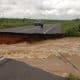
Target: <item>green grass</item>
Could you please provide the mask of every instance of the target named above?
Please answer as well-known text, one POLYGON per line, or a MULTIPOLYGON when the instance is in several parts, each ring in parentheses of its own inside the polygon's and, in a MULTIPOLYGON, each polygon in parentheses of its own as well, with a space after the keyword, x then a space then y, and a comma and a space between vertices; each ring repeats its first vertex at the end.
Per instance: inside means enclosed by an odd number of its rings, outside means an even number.
POLYGON ((70 73, 68 77, 68 80, 80 80, 80 77, 71 73, 70 73))
POLYGON ((65 21, 63 22, 62 23, 63 31, 65 32, 67 36, 80 36, 79 26, 80 22, 80 21, 65 21))
MULTIPOLYGON (((74 20, 70 21, 72 20, 44 20, 45 25, 46 24, 50 24, 61 23, 62 24, 62 28, 64 32, 65 32, 67 36, 80 36, 80 32, 78 30, 78 25, 80 24, 80 20, 76 21, 74 20)), ((9 28, 14 27, 26 26, 33 25, 36 20, 32 19, 6 19, 2 18, 1 20, 0 18, 0 28, 8 28, 11 27, 9 28)))
POLYGON ((33 24, 35 20, 25 19, 0 19, 0 28, 4 28, 15 27, 25 26, 32 25, 33 24))
POLYGON ((65 32, 69 29, 73 28, 74 27, 78 27, 78 26, 80 23, 80 21, 63 21, 62 23, 63 29, 65 32))

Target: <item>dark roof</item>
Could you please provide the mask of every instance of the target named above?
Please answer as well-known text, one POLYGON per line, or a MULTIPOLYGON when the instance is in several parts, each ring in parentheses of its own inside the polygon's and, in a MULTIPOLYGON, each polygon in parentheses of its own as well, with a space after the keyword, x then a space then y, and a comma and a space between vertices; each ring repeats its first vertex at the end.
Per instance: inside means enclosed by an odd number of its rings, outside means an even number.
POLYGON ((61 24, 56 24, 52 25, 54 24, 50 24, 48 25, 44 25, 44 28, 42 28, 39 26, 27 26, 14 28, 0 29, 0 33, 3 32, 8 33, 6 32, 11 33, 19 33, 23 34, 21 33, 28 34, 62 34, 63 32, 62 31, 61 24))

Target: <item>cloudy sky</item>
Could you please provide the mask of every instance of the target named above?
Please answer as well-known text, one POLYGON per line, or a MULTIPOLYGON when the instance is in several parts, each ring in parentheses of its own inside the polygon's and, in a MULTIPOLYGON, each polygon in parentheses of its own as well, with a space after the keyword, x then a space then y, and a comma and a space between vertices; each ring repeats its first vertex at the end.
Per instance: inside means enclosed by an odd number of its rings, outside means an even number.
POLYGON ((41 18, 45 19, 43 18, 48 19, 69 19, 76 18, 80 17, 80 0, 0 0, 0 17, 16 18, 41 18))

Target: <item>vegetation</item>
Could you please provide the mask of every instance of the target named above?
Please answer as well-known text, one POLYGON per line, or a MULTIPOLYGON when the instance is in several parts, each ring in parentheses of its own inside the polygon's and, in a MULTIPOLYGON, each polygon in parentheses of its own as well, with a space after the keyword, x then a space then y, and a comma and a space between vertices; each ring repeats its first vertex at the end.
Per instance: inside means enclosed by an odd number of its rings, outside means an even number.
POLYGON ((70 73, 68 77, 68 80, 80 80, 80 77, 75 75, 71 73, 70 73))
POLYGON ((2 18, 1 20, 0 18, 0 28, 4 28, 15 27, 25 26, 32 25, 35 20, 25 19, 6 19, 2 18))
MULTIPOLYGON (((61 23, 62 25, 63 30, 66 34, 66 36, 80 36, 80 19, 76 19, 74 20, 44 20, 44 23, 47 24, 61 23)), ((4 28, 15 27, 26 26, 33 25, 36 20, 34 19, 24 19, 26 18, 22 19, 7 19, 1 18, 0 21, 0 28, 4 28)))
POLYGON ((63 28, 63 30, 66 34, 66 36, 80 36, 80 21, 66 21, 62 22, 63 28))

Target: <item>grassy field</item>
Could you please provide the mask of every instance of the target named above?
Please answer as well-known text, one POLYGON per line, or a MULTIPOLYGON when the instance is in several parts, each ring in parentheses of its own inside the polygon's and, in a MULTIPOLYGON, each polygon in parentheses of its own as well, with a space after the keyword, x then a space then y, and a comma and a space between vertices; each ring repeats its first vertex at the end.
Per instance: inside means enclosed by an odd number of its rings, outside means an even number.
POLYGON ((66 34, 68 36, 80 36, 80 31, 79 24, 80 26, 80 21, 64 21, 60 22, 62 23, 63 30, 66 34))
MULTIPOLYGON (((44 20, 44 23, 47 24, 61 23, 63 28, 63 30, 67 35, 74 36, 74 35, 77 36, 75 35, 80 36, 80 32, 78 30, 79 27, 77 26, 80 24, 80 20, 77 21, 73 20, 44 20)), ((4 28, 15 27, 26 26, 31 25, 35 24, 33 23, 37 21, 33 19, 2 19, 4 18, 0 19, 0 28, 4 28)))
POLYGON ((25 19, 0 19, 0 28, 5 28, 14 27, 18 27, 23 26, 32 25, 33 24, 35 20, 25 19))

